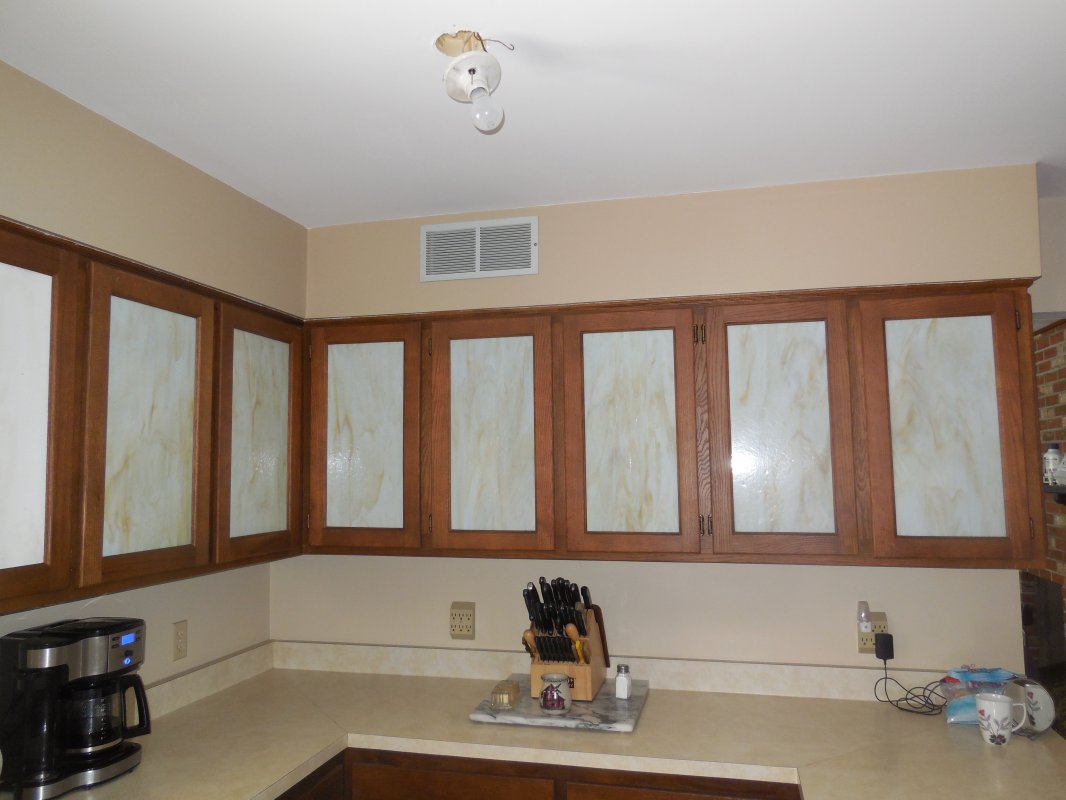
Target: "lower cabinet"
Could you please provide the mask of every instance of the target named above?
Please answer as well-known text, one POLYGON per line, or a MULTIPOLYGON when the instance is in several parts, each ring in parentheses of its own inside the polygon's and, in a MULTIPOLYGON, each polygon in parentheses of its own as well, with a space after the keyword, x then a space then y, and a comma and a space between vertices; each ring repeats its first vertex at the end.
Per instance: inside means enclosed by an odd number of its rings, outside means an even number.
POLYGON ((346 800, 352 796, 351 790, 346 783, 345 753, 340 753, 320 767, 303 780, 281 795, 277 800, 346 800))
MULTIPOLYGON (((434 756, 371 750, 349 749, 345 754, 350 794, 344 796, 357 800, 405 800, 409 798, 433 798, 437 800, 694 800, 698 798, 788 800, 801 800, 799 786, 790 784, 618 771, 478 759, 434 756)), ((316 800, 343 796, 330 794, 285 794, 283 800, 316 800)))

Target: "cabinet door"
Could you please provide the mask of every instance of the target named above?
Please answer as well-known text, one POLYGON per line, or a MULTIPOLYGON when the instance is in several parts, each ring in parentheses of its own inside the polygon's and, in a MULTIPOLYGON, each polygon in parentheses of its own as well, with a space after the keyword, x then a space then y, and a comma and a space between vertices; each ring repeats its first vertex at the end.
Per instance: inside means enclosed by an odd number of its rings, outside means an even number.
POLYGON ((852 426, 845 309, 843 300, 722 306, 711 309, 708 353, 709 365, 714 549, 718 552, 759 553, 855 553, 857 548, 852 468, 852 426))
POLYGON ((691 310, 664 310, 583 314, 565 317, 563 324, 564 353, 565 447, 567 545, 570 550, 643 553, 692 552, 699 549, 696 483, 694 371, 691 310))
POLYGON ((85 515, 80 583, 86 585, 178 571, 207 563, 209 557, 211 416, 214 333, 214 302, 196 293, 93 263, 91 273, 87 414, 85 515))
POLYGON ((220 315, 219 392, 217 422, 217 473, 215 558, 220 563, 292 552, 299 548, 300 516, 301 345, 300 326, 231 305, 222 305, 220 315))
POLYGON ((551 326, 548 317, 526 317, 510 319, 448 321, 432 324, 432 380, 433 402, 432 433, 432 539, 434 547, 493 550, 546 550, 553 546, 553 503, 551 326))
POLYGON ((311 329, 310 545, 321 547, 416 548, 420 545, 419 487, 420 325, 416 323, 319 326, 311 329))
POLYGON ((84 318, 79 301, 86 285, 74 255, 0 229, 0 392, 0 536, 0 612, 32 596, 68 587, 71 577, 71 555, 76 516, 78 440, 80 429, 77 407, 84 375, 77 336, 84 318))
MULTIPOLYGON (((1029 557, 1033 541, 1027 497, 1026 438, 1022 409, 1031 408, 1031 381, 1021 381, 1014 295, 1008 290, 993 293, 860 301, 865 402, 874 545, 877 555, 892 556, 1011 559, 1029 557)), ((1039 461, 1034 441, 1032 463, 1039 461)))

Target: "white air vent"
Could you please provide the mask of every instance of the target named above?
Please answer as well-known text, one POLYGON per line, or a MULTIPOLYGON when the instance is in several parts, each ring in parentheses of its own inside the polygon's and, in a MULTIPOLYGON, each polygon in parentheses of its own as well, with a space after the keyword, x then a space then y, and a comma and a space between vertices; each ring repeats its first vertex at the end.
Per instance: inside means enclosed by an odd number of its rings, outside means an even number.
POLYGON ((538 274, 538 217, 523 217, 421 226, 421 282, 515 275, 538 274))

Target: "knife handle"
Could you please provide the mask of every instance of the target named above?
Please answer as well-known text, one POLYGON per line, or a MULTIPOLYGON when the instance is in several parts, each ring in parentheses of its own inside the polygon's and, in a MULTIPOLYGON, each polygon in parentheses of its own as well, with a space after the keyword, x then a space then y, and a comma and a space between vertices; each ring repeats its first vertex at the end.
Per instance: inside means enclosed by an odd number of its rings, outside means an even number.
POLYGON ((584 655, 582 645, 577 627, 571 623, 565 626, 565 631, 573 646, 573 650, 576 657, 577 663, 582 664, 588 663, 584 655))
POLYGON ((582 586, 580 590, 581 596, 584 602, 586 609, 592 609, 592 604, 590 592, 587 586, 582 586))
POLYGON ((531 630, 527 628, 524 632, 522 637, 525 645, 534 661, 540 660, 535 636, 531 630))

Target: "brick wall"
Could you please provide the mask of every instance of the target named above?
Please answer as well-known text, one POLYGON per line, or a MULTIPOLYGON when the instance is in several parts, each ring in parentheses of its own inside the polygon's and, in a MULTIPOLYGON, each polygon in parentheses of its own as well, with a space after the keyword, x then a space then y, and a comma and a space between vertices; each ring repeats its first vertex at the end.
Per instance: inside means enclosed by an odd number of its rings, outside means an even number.
MULTIPOLYGON (((1059 443, 1066 453, 1066 320, 1034 334, 1034 349, 1036 364, 1037 396, 1041 444, 1041 454, 1030 454, 1034 458, 1039 458, 1049 443, 1059 443)), ((1066 506, 1057 502, 1054 494, 1044 494, 1044 511, 1048 537, 1046 567, 1032 572, 1038 576, 1053 581, 1062 587, 1066 584, 1066 506)), ((1066 588, 1064 588, 1064 603, 1066 603, 1066 588)))

